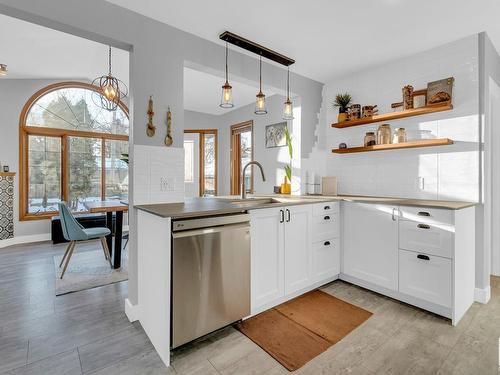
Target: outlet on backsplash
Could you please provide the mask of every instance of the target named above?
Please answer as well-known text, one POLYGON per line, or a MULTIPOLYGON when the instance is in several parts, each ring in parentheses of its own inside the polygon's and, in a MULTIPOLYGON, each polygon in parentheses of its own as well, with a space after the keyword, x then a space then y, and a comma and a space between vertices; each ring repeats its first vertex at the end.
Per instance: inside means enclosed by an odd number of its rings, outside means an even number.
POLYGON ((425 178, 420 176, 416 178, 416 184, 417 188, 421 190, 425 190, 425 178))
POLYGON ((174 180, 173 178, 161 177, 160 180, 160 191, 165 192, 174 191, 174 180))

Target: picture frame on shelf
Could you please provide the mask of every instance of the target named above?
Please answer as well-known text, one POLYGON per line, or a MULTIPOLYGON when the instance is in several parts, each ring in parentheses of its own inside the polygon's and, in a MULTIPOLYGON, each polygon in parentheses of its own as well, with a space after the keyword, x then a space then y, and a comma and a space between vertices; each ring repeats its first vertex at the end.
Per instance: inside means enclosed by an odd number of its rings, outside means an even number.
POLYGON ((427 106, 443 105, 446 103, 451 103, 452 99, 452 94, 454 79, 454 77, 450 77, 448 78, 428 83, 427 88, 427 97, 426 102, 427 106))
POLYGON ((427 89, 420 89, 422 90, 417 90, 413 92, 413 102, 414 108, 421 108, 426 106, 427 104, 427 89))

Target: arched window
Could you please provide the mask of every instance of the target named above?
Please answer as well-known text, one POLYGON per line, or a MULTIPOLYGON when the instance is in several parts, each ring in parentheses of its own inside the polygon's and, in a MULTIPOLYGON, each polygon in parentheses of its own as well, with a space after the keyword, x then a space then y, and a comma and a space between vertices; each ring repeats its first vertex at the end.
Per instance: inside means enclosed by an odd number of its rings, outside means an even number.
POLYGON ((128 193, 128 164, 121 159, 123 154, 128 154, 129 117, 127 108, 122 102, 116 111, 108 111, 95 104, 99 98, 97 88, 89 84, 78 82, 64 82, 48 86, 34 94, 25 105, 20 118, 20 219, 27 220, 51 217, 57 213, 57 202, 64 201, 75 211, 85 211, 85 202, 104 199, 126 200, 128 193))

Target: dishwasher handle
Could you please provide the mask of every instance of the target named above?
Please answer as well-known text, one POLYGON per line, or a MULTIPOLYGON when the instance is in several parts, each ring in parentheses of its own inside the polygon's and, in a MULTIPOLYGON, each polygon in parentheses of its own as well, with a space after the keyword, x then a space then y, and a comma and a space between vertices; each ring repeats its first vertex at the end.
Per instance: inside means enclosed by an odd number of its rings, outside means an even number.
POLYGON ((191 230, 176 232, 172 233, 172 239, 201 235, 215 233, 219 233, 237 229, 244 228, 250 229, 249 221, 245 223, 237 224, 203 228, 191 230))

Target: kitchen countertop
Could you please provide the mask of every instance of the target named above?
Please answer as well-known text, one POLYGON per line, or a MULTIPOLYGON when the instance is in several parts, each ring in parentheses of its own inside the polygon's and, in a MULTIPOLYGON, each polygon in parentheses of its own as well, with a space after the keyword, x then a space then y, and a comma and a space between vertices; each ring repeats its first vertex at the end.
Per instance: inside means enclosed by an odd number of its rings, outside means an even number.
POLYGON ((471 202, 448 201, 379 197, 355 196, 344 195, 332 196, 311 196, 307 195, 303 196, 277 195, 255 195, 250 198, 255 200, 254 205, 252 201, 246 200, 244 205, 237 201, 239 196, 231 196, 207 198, 187 198, 185 202, 177 203, 138 205, 133 207, 163 217, 169 217, 174 219, 194 217, 209 216, 245 212, 249 210, 266 208, 326 202, 337 201, 398 205, 406 206, 429 207, 456 210, 473 206, 477 203, 471 202), (278 202, 263 203, 261 199, 272 198, 280 201, 278 202))

